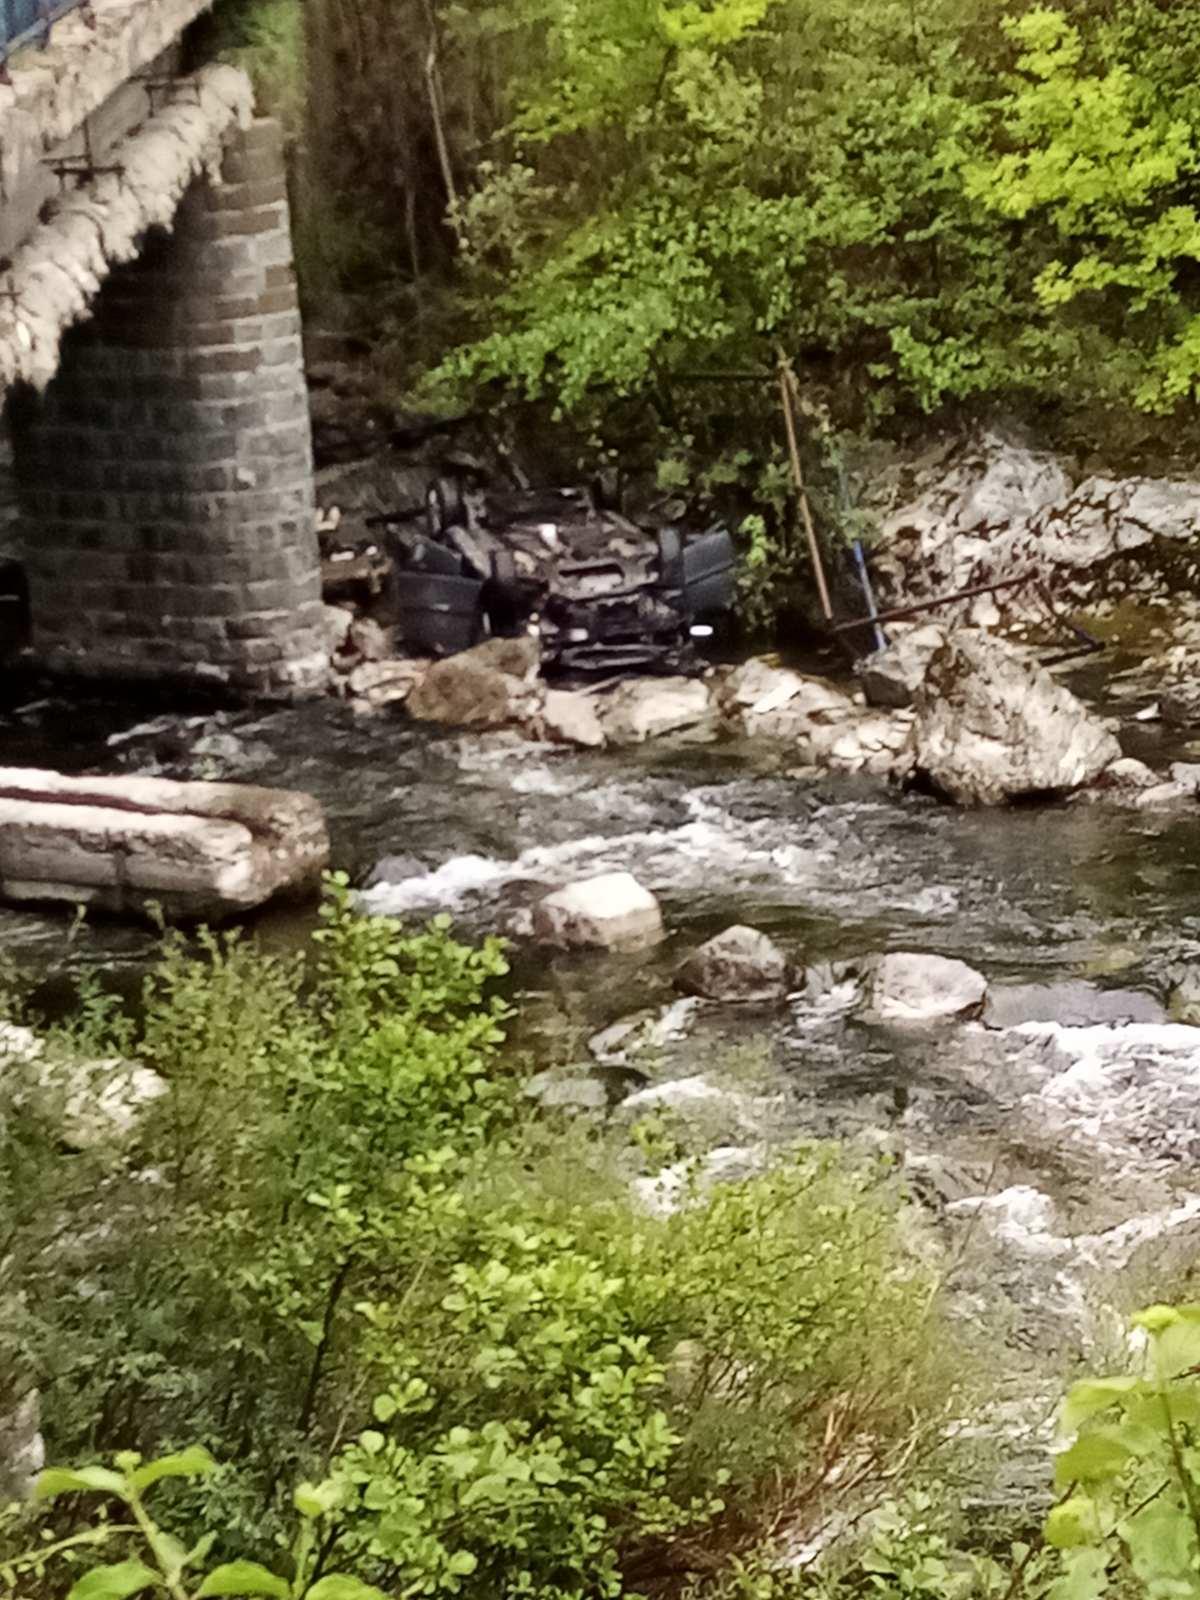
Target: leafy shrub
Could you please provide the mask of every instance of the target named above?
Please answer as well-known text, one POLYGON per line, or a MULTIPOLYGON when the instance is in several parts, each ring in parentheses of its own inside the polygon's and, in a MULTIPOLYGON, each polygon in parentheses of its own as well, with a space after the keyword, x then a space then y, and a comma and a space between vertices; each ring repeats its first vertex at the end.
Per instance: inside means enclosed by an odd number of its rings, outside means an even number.
MULTIPOLYGON (((12 1284, 24 1303, 18 1336, 41 1392, 49 1447, 93 1475, 48 1484, 118 1490, 104 1472, 154 1473, 145 1463, 201 1448, 224 1465, 173 1476, 162 1492, 178 1549, 198 1550, 194 1572, 252 1556, 300 1589, 280 1552, 293 1546, 297 1479, 318 1483, 314 1579, 337 1567, 391 1594, 610 1596, 753 1545, 764 1521, 807 1518, 832 1487, 882 1480, 922 1432, 935 1432, 945 1399, 927 1356, 935 1284, 904 1251, 886 1171, 858 1167, 831 1149, 801 1150, 767 1173, 713 1186, 698 1164, 665 1215, 637 1208, 626 1185, 631 1152, 601 1128, 578 1132, 568 1150, 552 1124, 528 1122, 513 1069, 501 1053, 506 1004, 486 989, 505 969, 498 947, 465 948, 440 925, 420 934, 354 914, 345 882, 333 881, 310 951, 271 955, 238 936, 169 937, 132 1018, 99 995, 50 1039, 58 1049, 132 1052, 170 1085, 143 1113, 129 1144, 72 1156, 44 1139, 11 1243, 12 1284)), ((87 1540, 62 1547, 77 1563, 98 1553, 87 1540)), ((73 1535, 52 1508, 51 1545, 73 1535)), ((20 1528, 1 1547, 17 1562, 20 1528)))

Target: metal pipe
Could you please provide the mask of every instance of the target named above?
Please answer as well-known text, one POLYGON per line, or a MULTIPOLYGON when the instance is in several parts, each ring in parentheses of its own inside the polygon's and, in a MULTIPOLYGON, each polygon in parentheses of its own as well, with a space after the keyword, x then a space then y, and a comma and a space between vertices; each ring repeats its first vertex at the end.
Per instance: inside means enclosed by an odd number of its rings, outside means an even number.
POLYGON ((853 549, 860 582, 866 599, 877 652, 885 649, 888 642, 878 619, 877 606, 860 540, 854 540, 853 549))
POLYGON ((900 620, 946 605, 988 594, 1029 584, 1034 580, 1036 574, 1032 570, 1016 578, 972 586, 951 594, 906 606, 896 607, 838 624, 830 631, 837 633, 870 624, 900 620))

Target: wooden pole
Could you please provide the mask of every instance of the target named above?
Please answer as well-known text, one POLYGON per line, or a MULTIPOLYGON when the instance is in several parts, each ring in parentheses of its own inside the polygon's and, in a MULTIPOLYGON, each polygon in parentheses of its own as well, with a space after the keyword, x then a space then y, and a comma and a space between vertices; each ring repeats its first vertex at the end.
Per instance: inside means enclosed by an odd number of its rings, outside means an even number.
POLYGON ((799 500, 810 555, 815 575, 824 618, 826 622, 832 621, 833 612, 818 541, 806 489, 796 433, 794 403, 797 381, 789 363, 781 353, 779 367, 779 380, 792 473, 799 500))

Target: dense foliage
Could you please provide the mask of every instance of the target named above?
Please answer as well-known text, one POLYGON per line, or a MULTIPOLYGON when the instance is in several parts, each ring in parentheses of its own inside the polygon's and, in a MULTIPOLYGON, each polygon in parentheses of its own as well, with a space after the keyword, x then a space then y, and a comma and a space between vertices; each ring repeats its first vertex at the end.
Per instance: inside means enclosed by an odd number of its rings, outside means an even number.
MULTIPOLYGON (((494 381, 584 417, 619 395, 648 398, 668 422, 729 408, 721 394, 693 395, 686 381, 708 371, 771 372, 782 349, 840 419, 860 424, 964 402, 1169 407, 1193 398, 1200 359, 1197 298, 1200 29, 1194 10, 1153 0, 1073 0, 1060 6, 839 0, 499 0, 481 8, 427 0, 347 6, 343 0, 316 0, 303 11, 309 37, 306 157, 330 204, 373 238, 374 271, 389 263, 392 281, 449 280, 476 333, 441 369, 466 383, 494 381)), ((427 355, 452 337, 439 321, 427 355)))
MULTIPOLYGON (((780 1518, 819 1522, 830 1481, 880 1483, 948 1401, 927 1349, 934 1285, 905 1252, 886 1175, 819 1149, 796 1149, 762 1175, 711 1187, 683 1175, 682 1204, 661 1214, 635 1205, 626 1180, 637 1153, 598 1122, 572 1134, 527 1114, 518 1071, 502 1054, 501 952, 354 914, 345 884, 334 883, 309 951, 275 956, 238 937, 169 938, 132 1011, 85 984, 80 1011, 0 1073, 0 1180, 5 1218, 4 1369, 39 1387, 50 1454, 111 1476, 49 1479, 49 1488, 104 1488, 130 1508, 152 1484, 179 1552, 198 1548, 197 1569, 252 1558, 302 1587, 343 1571, 392 1593, 475 1596, 613 1594, 720 1564, 780 1518), (167 1086, 129 1123, 80 1125, 78 1098, 112 1082, 115 1058, 135 1059, 167 1086)), ((55 1500, 51 1531, 72 1540, 76 1528, 55 1500)), ((92 1544, 71 1542, 63 1553, 77 1563, 97 1559, 92 1544)))

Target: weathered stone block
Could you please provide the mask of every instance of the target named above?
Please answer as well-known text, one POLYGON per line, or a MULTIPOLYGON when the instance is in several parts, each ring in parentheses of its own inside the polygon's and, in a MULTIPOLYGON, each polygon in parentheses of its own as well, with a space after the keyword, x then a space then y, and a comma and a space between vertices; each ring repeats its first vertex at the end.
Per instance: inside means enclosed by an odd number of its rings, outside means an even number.
POLYGON ((249 909, 285 890, 311 889, 328 861, 328 837, 321 806, 308 795, 232 784, 180 783, 150 778, 76 778, 34 769, 0 769, 0 897, 18 902, 67 901, 119 912, 140 912, 156 901, 170 917, 215 919, 249 909))

